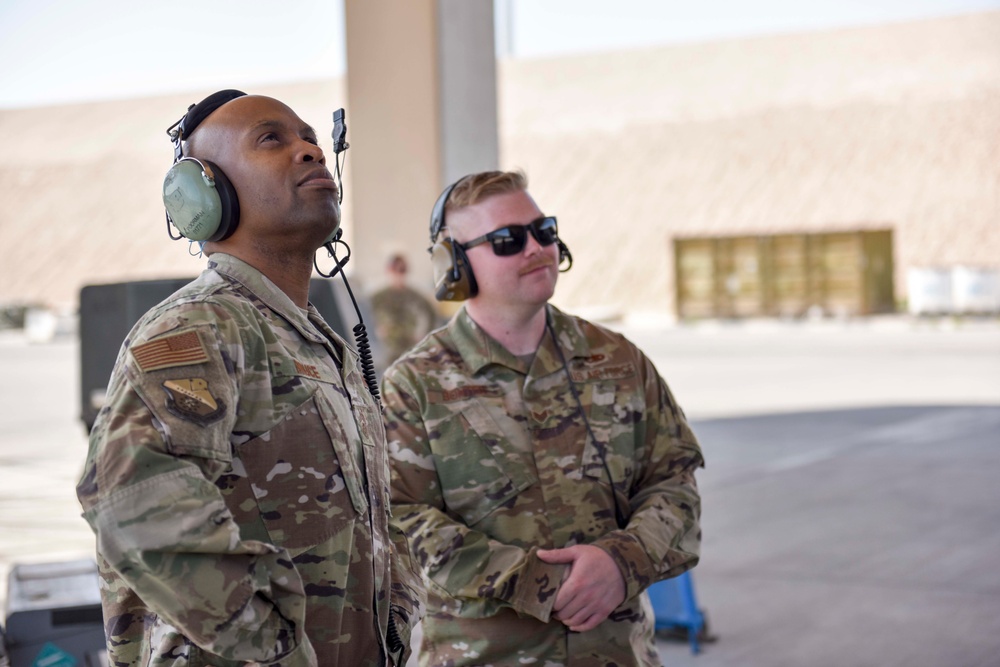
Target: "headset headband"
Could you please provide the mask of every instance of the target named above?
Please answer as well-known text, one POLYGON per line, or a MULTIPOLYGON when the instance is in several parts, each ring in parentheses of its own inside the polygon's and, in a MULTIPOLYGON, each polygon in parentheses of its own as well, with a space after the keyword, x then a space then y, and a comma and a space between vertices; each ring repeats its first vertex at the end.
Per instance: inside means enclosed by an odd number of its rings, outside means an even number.
POLYGON ((167 132, 174 144, 174 153, 175 162, 179 161, 182 156, 181 142, 187 138, 206 118, 223 105, 239 97, 246 96, 244 92, 233 89, 226 89, 212 94, 196 104, 190 105, 185 115, 170 127, 167 132))
POLYGON ((433 244, 445 225, 445 211, 448 200, 452 192, 458 184, 467 178, 467 176, 463 176, 445 188, 438 198, 433 208, 430 223, 430 241, 433 244))

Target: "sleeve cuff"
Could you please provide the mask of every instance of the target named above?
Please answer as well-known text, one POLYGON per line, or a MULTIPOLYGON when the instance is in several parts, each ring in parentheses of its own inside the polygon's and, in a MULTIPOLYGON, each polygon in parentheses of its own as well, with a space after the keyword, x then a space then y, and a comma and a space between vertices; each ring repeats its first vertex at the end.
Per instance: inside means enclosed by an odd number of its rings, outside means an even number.
POLYGON ((558 590, 563 580, 567 568, 566 564, 549 564, 537 558, 537 548, 532 548, 528 555, 523 569, 514 588, 513 594, 508 602, 517 612, 535 617, 543 622, 549 622, 558 590))
POLYGON ((655 581, 653 565, 640 540, 635 536, 623 531, 614 531, 595 541, 593 545, 599 547, 611 556, 621 572, 626 585, 626 600, 631 600, 644 590, 655 581))

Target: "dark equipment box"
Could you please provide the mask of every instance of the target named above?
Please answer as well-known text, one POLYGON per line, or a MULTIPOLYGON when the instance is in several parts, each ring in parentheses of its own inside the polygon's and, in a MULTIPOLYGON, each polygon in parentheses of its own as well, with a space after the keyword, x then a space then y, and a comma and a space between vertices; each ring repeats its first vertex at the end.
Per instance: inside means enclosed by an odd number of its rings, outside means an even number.
POLYGON ((105 667, 107 662, 97 566, 91 559, 62 562, 14 565, 9 574, 6 606, 4 642, 10 667, 105 667))

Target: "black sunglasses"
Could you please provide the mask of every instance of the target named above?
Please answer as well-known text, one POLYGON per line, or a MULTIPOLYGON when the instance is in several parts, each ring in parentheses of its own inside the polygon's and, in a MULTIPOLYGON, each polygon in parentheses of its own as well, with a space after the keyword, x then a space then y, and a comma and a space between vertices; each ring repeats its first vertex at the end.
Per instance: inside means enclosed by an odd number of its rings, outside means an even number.
POLYGON ((557 219, 553 216, 547 216, 534 220, 526 225, 512 224, 498 229, 464 243, 456 244, 463 250, 485 243, 491 243, 494 254, 498 256, 510 256, 520 253, 526 245, 528 231, 533 236, 540 246, 550 246, 558 240, 557 219))

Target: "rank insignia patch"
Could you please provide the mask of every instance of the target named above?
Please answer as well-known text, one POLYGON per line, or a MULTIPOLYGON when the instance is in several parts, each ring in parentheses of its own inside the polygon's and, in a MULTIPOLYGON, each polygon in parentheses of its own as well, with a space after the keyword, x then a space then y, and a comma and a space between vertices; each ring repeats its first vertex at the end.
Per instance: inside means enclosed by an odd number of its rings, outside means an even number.
POLYGON ((208 356, 197 333, 193 331, 186 332, 160 338, 131 348, 131 354, 142 371, 147 372, 165 368, 202 363, 208 360, 208 356))
POLYGON ((201 378, 167 380, 162 385, 167 394, 167 410, 178 417, 202 425, 206 425, 218 420, 225 412, 225 406, 224 402, 215 398, 210 392, 208 382, 201 378))

